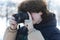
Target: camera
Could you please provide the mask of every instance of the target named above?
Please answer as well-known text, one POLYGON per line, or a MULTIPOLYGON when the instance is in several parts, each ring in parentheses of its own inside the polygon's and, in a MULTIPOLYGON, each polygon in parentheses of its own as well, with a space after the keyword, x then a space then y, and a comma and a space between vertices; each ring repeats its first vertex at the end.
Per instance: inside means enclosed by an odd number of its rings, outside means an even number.
MULTIPOLYGON (((17 29, 16 39, 14 40, 27 40, 28 38, 27 39, 28 35, 27 37, 28 33, 28 29, 24 26, 21 27, 21 25, 18 25, 19 27, 18 31, 17 29)), ((13 15, 13 17, 14 17, 16 22, 18 23, 16 24, 24 23, 24 20, 29 20, 29 17, 27 12, 25 11, 19 11, 18 13, 13 15)))
POLYGON ((14 18, 15 16, 15 21, 18 23, 24 23, 24 20, 28 19, 27 20, 29 19, 28 13, 25 11, 19 11, 18 13, 13 15, 14 18))

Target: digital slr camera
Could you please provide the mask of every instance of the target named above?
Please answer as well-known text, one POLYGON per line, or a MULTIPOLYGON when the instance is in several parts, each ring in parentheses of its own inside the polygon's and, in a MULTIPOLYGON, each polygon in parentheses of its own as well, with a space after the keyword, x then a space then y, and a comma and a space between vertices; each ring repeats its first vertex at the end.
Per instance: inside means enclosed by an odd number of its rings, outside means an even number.
POLYGON ((18 13, 13 15, 14 18, 15 16, 15 21, 18 23, 24 23, 24 19, 25 21, 27 19, 28 21, 29 17, 26 11, 22 11, 18 12, 18 13))
MULTIPOLYGON (((14 40, 28 40, 28 30, 25 26, 21 27, 19 25, 19 29, 17 30, 16 39, 14 40)), ((20 23, 24 23, 24 20, 27 20, 25 19, 29 20, 29 17, 26 11, 22 11, 18 12, 18 13, 13 15, 14 18, 15 16, 15 21, 19 24, 20 23)))

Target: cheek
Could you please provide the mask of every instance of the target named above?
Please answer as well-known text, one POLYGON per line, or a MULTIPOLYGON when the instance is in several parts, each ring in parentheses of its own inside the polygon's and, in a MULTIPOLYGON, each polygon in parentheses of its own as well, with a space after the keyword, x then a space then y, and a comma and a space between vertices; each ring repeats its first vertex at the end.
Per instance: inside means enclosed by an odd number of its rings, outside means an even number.
POLYGON ((34 15, 30 15, 32 16, 32 20, 34 20, 36 16, 34 15))
POLYGON ((35 20, 36 20, 40 19, 40 15, 32 15, 32 19, 35 20))

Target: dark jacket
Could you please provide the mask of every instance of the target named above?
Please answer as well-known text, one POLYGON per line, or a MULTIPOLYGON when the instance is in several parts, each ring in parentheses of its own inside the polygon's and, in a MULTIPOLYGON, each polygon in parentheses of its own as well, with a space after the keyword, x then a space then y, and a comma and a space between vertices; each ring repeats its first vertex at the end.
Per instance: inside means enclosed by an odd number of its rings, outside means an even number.
POLYGON ((45 39, 46 40, 60 40, 60 30, 58 30, 57 26, 56 28, 57 23, 56 19, 55 14, 51 13, 50 12, 46 20, 46 21, 41 20, 43 21, 42 22, 38 24, 34 25, 34 28, 40 31, 41 31, 42 34, 45 39))

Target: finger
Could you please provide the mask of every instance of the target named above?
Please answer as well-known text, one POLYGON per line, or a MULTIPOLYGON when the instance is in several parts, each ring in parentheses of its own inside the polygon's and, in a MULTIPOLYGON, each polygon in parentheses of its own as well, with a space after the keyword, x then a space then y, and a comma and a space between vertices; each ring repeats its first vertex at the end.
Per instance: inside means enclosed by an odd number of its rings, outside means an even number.
POLYGON ((10 15, 9 20, 15 20, 15 17, 11 16, 10 15))
POLYGON ((12 24, 17 24, 17 22, 13 20, 10 20, 9 23, 12 24))
POLYGON ((29 16, 29 20, 32 20, 32 18, 29 12, 27 12, 29 16))
POLYGON ((10 24, 11 27, 15 27, 16 29, 17 25, 15 21, 11 21, 10 24))

